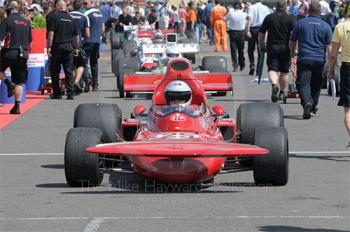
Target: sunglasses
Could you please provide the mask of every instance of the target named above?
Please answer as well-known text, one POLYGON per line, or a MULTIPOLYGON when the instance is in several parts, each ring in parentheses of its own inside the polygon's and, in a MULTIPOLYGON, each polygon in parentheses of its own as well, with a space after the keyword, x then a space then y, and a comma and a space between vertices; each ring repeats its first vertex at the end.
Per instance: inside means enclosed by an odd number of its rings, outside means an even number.
POLYGON ((87 5, 89 3, 87 2, 83 2, 83 5, 87 5))

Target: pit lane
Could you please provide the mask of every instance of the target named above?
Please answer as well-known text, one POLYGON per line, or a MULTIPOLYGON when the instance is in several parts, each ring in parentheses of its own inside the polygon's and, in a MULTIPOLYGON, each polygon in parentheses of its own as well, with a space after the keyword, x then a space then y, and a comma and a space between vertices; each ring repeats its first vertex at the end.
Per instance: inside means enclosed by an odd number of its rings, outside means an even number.
MULTIPOLYGON (((285 115, 285 125, 289 132, 290 156, 290 173, 288 185, 283 187, 256 187, 253 183, 252 171, 217 176, 213 185, 204 187, 198 191, 191 190, 179 192, 149 183, 135 175, 124 175, 114 180, 113 187, 106 176, 102 186, 94 188, 70 188, 66 185, 63 168, 63 152, 66 133, 73 123, 74 108, 80 103, 101 101, 120 104, 124 117, 128 117, 134 105, 149 102, 144 99, 121 99, 117 97, 115 80, 110 71, 109 54, 106 50, 100 63, 101 85, 102 89, 99 93, 93 92, 77 97, 74 101, 56 100, 46 100, 6 128, 1 131, 0 180, 0 231, 197 231, 350 231, 350 155, 349 150, 345 150, 348 140, 343 123, 343 110, 336 106, 336 102, 322 92, 318 114, 310 120, 302 120, 302 110, 297 99, 290 99, 286 105, 281 104, 285 115), (150 186, 146 190, 141 186, 146 184, 150 186)), ((250 102, 270 101, 270 86, 266 84, 257 85, 249 82, 254 78, 245 72, 234 73, 234 97, 209 97, 210 104, 222 104, 230 116, 235 117, 235 112, 240 103, 250 102)), ((211 54, 208 47, 203 46, 201 55, 211 54)))

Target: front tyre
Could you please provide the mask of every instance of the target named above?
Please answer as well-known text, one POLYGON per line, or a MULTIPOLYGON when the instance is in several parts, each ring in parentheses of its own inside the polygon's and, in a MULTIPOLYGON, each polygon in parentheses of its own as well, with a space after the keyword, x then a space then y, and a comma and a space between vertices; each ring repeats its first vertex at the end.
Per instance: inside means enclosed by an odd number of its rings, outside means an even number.
POLYGON ((66 139, 64 157, 64 163, 65 175, 68 185, 72 187, 85 187, 98 186, 101 184, 103 177, 103 173, 99 169, 99 156, 95 154, 90 154, 84 150, 89 147, 102 143, 102 133, 100 129, 96 128, 87 128, 81 127, 79 128, 73 128, 69 130, 66 139))
POLYGON ((288 144, 288 134, 285 128, 281 127, 280 128, 272 127, 260 127, 255 130, 255 140, 254 144, 262 148, 269 150, 269 154, 255 157, 253 169, 254 179, 256 185, 264 185, 283 186, 287 184, 288 180, 289 151, 288 144))

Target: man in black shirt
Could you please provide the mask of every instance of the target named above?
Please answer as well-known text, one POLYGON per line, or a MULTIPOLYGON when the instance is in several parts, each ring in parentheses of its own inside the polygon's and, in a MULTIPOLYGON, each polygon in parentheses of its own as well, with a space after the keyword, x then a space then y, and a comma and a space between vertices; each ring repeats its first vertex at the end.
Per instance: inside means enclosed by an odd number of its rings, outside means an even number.
POLYGON ((141 13, 140 12, 136 12, 135 14, 135 18, 134 16, 131 21, 132 25, 142 25, 144 24, 144 20, 141 16, 141 13))
POLYGON ((4 81, 7 86, 8 93, 8 97, 11 97, 14 93, 15 100, 15 104, 9 113, 14 114, 20 114, 20 109, 19 105, 22 97, 23 90, 22 85, 26 83, 28 70, 27 69, 28 51, 31 47, 32 38, 30 22, 22 17, 18 12, 18 3, 12 0, 9 4, 10 15, 0 24, 0 45, 4 40, 4 46, 1 51, 0 79, 4 81), (8 78, 7 80, 4 72, 9 66, 13 83, 8 78))
POLYGON ((126 10, 127 9, 123 9, 123 13, 120 15, 116 24, 115 31, 118 33, 123 33, 124 31, 124 25, 127 26, 131 23, 132 18, 131 17, 126 10))
POLYGON ((149 24, 150 25, 154 25, 154 27, 156 30, 159 29, 159 20, 157 16, 157 12, 156 9, 153 8, 147 19, 149 24))
POLYGON ((56 11, 50 16, 52 17, 47 26, 48 30, 48 53, 51 57, 51 61, 50 65, 52 81, 53 90, 53 94, 51 96, 52 99, 62 99, 61 90, 59 84, 59 76, 61 65, 62 64, 67 82, 67 100, 74 100, 74 91, 73 68, 73 49, 75 54, 79 53, 77 49, 79 45, 79 35, 76 24, 74 23, 73 19, 67 12, 67 8, 66 3, 62 0, 61 0, 56 3, 56 11))
POLYGON ((290 64, 290 53, 288 45, 290 36, 293 29, 295 23, 295 19, 293 17, 286 13, 287 8, 287 4, 285 0, 279 0, 276 5, 276 12, 269 15, 265 18, 260 28, 259 33, 259 39, 260 49, 265 47, 264 43, 265 43, 266 32, 268 32, 267 39, 267 58, 268 74, 270 81, 272 85, 272 93, 271 98, 272 102, 277 102, 279 97, 278 96, 279 91, 281 90, 281 97, 286 97, 287 93, 288 83, 288 75, 290 64), (278 77, 278 72, 281 74, 278 77))

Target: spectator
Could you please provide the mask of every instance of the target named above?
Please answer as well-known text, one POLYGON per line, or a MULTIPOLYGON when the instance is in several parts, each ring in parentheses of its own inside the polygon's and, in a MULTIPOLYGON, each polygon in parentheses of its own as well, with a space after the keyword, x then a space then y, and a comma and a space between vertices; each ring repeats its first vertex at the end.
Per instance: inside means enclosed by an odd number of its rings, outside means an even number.
POLYGON ((148 17, 147 19, 149 24, 150 25, 151 25, 156 29, 160 28, 159 27, 159 25, 156 11, 157 10, 153 9, 152 8, 151 13, 148 17))
POLYGON ((40 5, 36 4, 32 4, 29 9, 30 14, 29 16, 31 20, 32 29, 33 28, 46 28, 46 20, 44 16, 41 14, 44 12, 40 5))
POLYGON ((187 38, 193 39, 194 37, 194 26, 197 19, 197 16, 195 11, 194 8, 193 2, 192 1, 188 3, 188 8, 186 14, 186 28, 187 38))
POLYGON ((113 2, 112 1, 111 12, 111 17, 116 20, 117 20, 122 13, 122 11, 120 7, 115 4, 117 3, 113 2))
POLYGON ((183 37, 185 35, 186 27, 186 10, 184 5, 180 5, 179 8, 178 13, 180 21, 180 33, 183 37))
POLYGON ((267 58, 268 74, 270 81, 272 85, 272 93, 271 98, 272 102, 278 102, 278 94, 281 89, 280 95, 282 99, 288 97, 288 76, 290 65, 290 51, 288 46, 289 40, 290 35, 293 29, 295 22, 294 18, 286 13, 287 9, 287 5, 285 0, 279 0, 276 5, 276 12, 269 15, 265 18, 260 28, 258 41, 261 48, 264 49, 266 46, 262 43, 265 43, 266 31, 267 33, 267 58))
MULTIPOLYGON (((256 46, 257 48, 258 42, 258 36, 260 28, 262 23, 265 18, 270 12, 269 8, 261 3, 261 0, 257 0, 255 4, 251 5, 248 9, 248 15, 250 18, 251 25, 248 25, 247 37, 249 38, 248 43, 248 54, 250 65, 249 75, 253 75, 255 70, 254 53, 256 46)), ((258 50, 258 60, 260 59, 261 55, 259 49, 258 50)))
MULTIPOLYGON (((93 0, 83 0, 83 4, 86 11, 84 14, 89 18, 90 26, 90 38, 84 42, 84 49, 89 59, 91 69, 92 81, 92 91, 98 91, 99 86, 98 77, 98 68, 99 50, 101 41, 100 39, 104 31, 103 17, 100 11, 93 7, 93 0)), ((89 86, 89 82, 87 79, 86 85, 89 86)), ((88 87, 87 88, 84 90, 88 90, 88 87)))
POLYGON ((213 33, 213 29, 211 23, 211 11, 215 6, 214 0, 208 0, 208 4, 206 6, 204 10, 205 23, 207 27, 207 33, 209 41, 209 45, 212 46, 214 44, 213 33))
POLYGON ((5 41, 4 47, 1 51, 0 77, 0 81, 4 81, 7 87, 8 97, 14 95, 15 103, 12 109, 10 110, 10 114, 20 114, 20 106, 23 90, 22 86, 26 83, 28 70, 27 69, 28 51, 31 47, 32 37, 30 23, 18 13, 19 7, 17 2, 13 1, 9 3, 10 15, 0 23, 0 45, 5 41), (5 70, 10 67, 12 80, 6 79, 5 70))
POLYGON ((321 5, 317 2, 311 2, 309 9, 309 17, 306 17, 297 21, 296 25, 293 30, 289 45, 291 51, 291 55, 295 53, 296 44, 298 41, 297 78, 296 83, 301 99, 301 104, 304 110, 303 115, 303 119, 311 119, 311 113, 316 114, 319 96, 322 83, 322 72, 325 61, 326 52, 330 47, 332 36, 332 32, 330 26, 321 19, 321 5))
POLYGON ((227 50, 228 52, 227 43, 227 37, 226 24, 224 20, 224 16, 226 15, 227 11, 225 7, 221 6, 220 1, 221 0, 215 0, 215 2, 216 6, 211 10, 211 26, 213 27, 214 31, 215 52, 219 52, 222 50, 226 52, 227 50))
POLYGON ((288 11, 290 15, 296 18, 298 17, 300 4, 299 0, 292 0, 291 2, 291 6, 290 4, 288 11))
POLYGON ((177 31, 179 31, 180 20, 177 8, 173 5, 171 6, 171 10, 170 12, 173 24, 172 27, 174 29, 177 31))
POLYGON ((227 23, 228 27, 229 39, 230 43, 231 57, 233 69, 234 72, 238 70, 239 66, 241 72, 245 66, 244 49, 244 43, 246 31, 246 25, 248 25, 250 20, 247 14, 242 11, 242 7, 240 2, 234 2, 233 8, 230 9, 228 13, 224 18, 227 23), (238 58, 237 56, 238 53, 238 58))
POLYGON ((300 19, 306 17, 308 13, 309 9, 309 4, 307 0, 301 0, 301 2, 298 13, 298 19, 300 19))
POLYGON ((142 25, 144 24, 144 20, 141 16, 141 13, 140 12, 136 12, 135 14, 135 18, 134 16, 131 21, 132 25, 142 25))
POLYGON ((195 25, 196 43, 199 44, 201 43, 202 36, 204 29, 205 18, 204 13, 204 6, 203 2, 200 1, 197 5, 197 19, 195 25))
POLYGON ((51 76, 52 80, 53 93, 50 97, 53 99, 62 99, 62 91, 59 85, 59 75, 62 64, 64 71, 67 82, 67 100, 74 100, 74 91, 73 68, 73 49, 76 53, 78 48, 79 42, 79 36, 78 31, 73 19, 67 12, 67 7, 65 1, 59 0, 56 4, 56 9, 51 15, 47 25, 48 29, 48 53, 51 58, 50 61, 51 76))
POLYGON ((80 81, 87 63, 85 51, 84 51, 82 46, 84 42, 85 41, 89 40, 90 36, 90 25, 89 18, 85 15, 80 12, 82 7, 82 0, 75 0, 73 4, 73 6, 74 10, 69 13, 72 18, 77 26, 77 27, 80 40, 79 46, 80 44, 79 53, 75 54, 73 62, 74 62, 75 73, 74 86, 75 90, 75 94, 78 95, 83 92, 82 91, 82 86, 80 85, 80 81))
MULTIPOLYGON (((337 61, 337 57, 339 52, 340 47, 342 47, 342 63, 340 71, 340 97, 338 105, 344 107, 344 123, 348 132, 349 136, 350 136, 350 82, 350 36, 348 32, 350 31, 350 7, 349 3, 346 3, 344 11, 342 13, 345 18, 344 22, 338 24, 335 28, 333 36, 332 43, 331 51, 329 57, 329 69, 328 78, 331 79, 334 77, 334 68, 337 61)), ((347 147, 350 148, 350 141, 347 147)))
POLYGON ((159 25, 160 29, 167 29, 169 28, 169 24, 170 16, 169 12, 166 7, 167 7, 167 3, 165 3, 167 2, 163 3, 159 11, 159 25))

